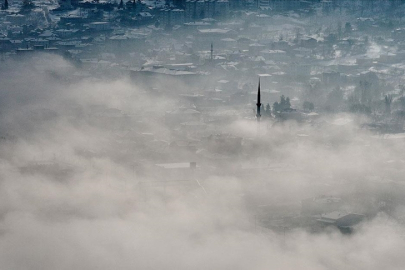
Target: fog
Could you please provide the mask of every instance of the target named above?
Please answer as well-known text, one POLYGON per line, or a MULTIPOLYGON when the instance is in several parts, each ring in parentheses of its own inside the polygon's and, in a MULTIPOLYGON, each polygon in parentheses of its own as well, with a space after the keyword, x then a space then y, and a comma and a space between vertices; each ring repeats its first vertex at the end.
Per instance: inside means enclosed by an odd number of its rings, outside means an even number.
POLYGON ((405 53, 404 0, 277 1, 273 0, 152 1, 62 0, 0 0, 0 270, 102 269, 253 269, 363 270, 404 269, 405 231, 405 53))
POLYGON ((80 71, 72 64, 59 56, 39 55, 32 60, 2 62, 0 69, 0 126, 1 132, 0 155, 0 269, 285 269, 402 269, 405 262, 403 251, 405 247, 403 185, 404 139, 398 135, 379 135, 364 128, 365 117, 345 112, 323 115, 316 121, 305 122, 287 121, 283 122, 263 121, 259 125, 249 113, 242 113, 228 122, 212 129, 213 134, 230 134, 244 138, 243 149, 236 154, 225 147, 226 159, 202 157, 204 151, 170 149, 169 141, 182 136, 165 121, 165 114, 187 104, 177 94, 187 91, 187 84, 174 80, 167 89, 164 81, 153 82, 165 92, 157 94, 141 82, 124 75, 115 79, 90 77, 72 81, 69 76, 80 71), (341 197, 344 201, 342 208, 349 212, 365 214, 367 218, 355 227, 352 233, 343 233, 333 226, 313 231, 310 226, 270 226, 281 215, 300 216, 302 200, 323 195, 341 197), (197 168, 173 173, 154 164, 197 161, 197 168), (120 110, 119 117, 114 110, 109 117, 104 115, 106 109, 120 110), (390 204, 389 210, 383 209, 384 204, 390 204), (153 136, 152 141, 143 136, 153 136), (133 133, 128 141, 128 132, 133 133))

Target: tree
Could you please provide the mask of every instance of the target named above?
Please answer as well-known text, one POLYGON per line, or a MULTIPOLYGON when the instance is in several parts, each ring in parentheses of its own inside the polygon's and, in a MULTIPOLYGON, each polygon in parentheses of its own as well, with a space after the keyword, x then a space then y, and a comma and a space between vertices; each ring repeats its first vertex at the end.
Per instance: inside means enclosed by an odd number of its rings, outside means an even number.
POLYGON ((287 98, 283 95, 281 96, 280 97, 280 102, 275 102, 273 105, 273 113, 280 112, 286 109, 290 109, 291 107, 290 99, 288 96, 287 98))
POLYGON ((286 99, 285 105, 285 109, 290 109, 291 107, 290 99, 288 96, 286 99))
POLYGON ((271 107, 269 103, 267 103, 265 110, 265 112, 267 116, 271 116, 271 107))
MULTIPOLYGON (((380 95, 377 87, 372 87, 372 83, 366 80, 364 81, 360 81, 353 94, 348 97, 349 108, 351 112, 369 114, 373 111, 373 108, 375 108, 376 102, 377 97, 380 95)), ((380 103, 380 99, 378 97, 378 103, 380 103)))
POLYGON ((286 100, 284 95, 283 94, 280 98, 280 107, 282 111, 285 107, 286 105, 286 100))
POLYGON ((279 109, 281 111, 286 109, 290 109, 291 107, 290 99, 289 97, 285 97, 283 94, 280 98, 279 109))
POLYGON ((280 111, 280 104, 278 102, 274 102, 273 107, 273 113, 276 114, 280 111))

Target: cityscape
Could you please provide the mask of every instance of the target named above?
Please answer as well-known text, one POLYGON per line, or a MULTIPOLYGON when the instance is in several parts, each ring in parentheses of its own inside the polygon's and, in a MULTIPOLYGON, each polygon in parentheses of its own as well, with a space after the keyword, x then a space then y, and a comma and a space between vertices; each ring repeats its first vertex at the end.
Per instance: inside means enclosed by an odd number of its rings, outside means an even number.
POLYGON ((0 0, 0 269, 321 269, 405 269, 405 227, 405 0, 0 0))

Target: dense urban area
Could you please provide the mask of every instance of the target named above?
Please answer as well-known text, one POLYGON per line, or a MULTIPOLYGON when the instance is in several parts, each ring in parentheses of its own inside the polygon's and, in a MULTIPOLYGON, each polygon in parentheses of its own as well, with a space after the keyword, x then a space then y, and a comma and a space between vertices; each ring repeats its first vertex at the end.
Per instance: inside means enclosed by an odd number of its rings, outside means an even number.
POLYGON ((405 264, 405 129, 405 0, 190 0, 1 0, 0 21, 0 269, 368 269, 403 269, 405 264))

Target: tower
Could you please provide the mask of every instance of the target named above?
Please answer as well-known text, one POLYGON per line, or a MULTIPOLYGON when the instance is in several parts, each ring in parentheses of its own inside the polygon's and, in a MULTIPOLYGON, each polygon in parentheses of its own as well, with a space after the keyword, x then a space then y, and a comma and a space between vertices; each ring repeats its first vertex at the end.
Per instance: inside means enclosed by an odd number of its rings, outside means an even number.
POLYGON ((210 56, 210 60, 213 61, 213 44, 211 41, 211 47, 210 56))
POLYGON ((261 115, 260 112, 261 104, 262 106, 260 99, 261 99, 260 88, 260 76, 259 78, 258 90, 257 99, 257 111, 256 118, 257 116, 257 121, 260 122, 261 115))

